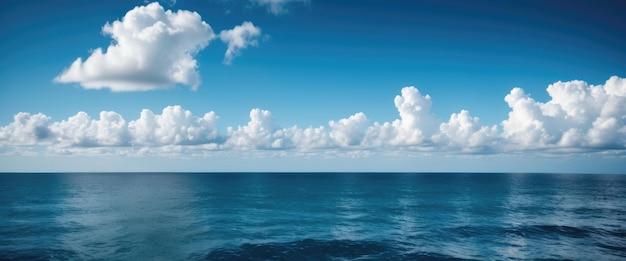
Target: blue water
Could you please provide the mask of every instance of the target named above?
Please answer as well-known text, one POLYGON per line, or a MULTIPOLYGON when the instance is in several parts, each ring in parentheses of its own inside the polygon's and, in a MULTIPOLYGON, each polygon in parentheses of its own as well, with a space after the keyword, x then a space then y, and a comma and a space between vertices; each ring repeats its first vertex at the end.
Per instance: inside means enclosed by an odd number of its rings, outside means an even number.
POLYGON ((221 174, 177 173, 140 173, 0 174, 0 260, 333 260, 402 260, 533 259, 626 260, 626 175, 532 174, 467 174, 421 173, 417 174, 301 173, 225 173, 221 174))

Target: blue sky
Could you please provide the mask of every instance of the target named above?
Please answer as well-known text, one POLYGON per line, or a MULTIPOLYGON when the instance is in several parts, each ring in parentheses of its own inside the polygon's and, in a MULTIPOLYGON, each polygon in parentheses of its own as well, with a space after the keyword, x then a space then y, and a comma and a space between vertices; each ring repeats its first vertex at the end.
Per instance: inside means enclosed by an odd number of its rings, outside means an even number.
MULTIPOLYGON (((64 2, 8 0, 1 4, 0 83, 0 162, 5 171, 22 170, 134 170, 207 171, 236 170, 361 171, 512 171, 603 172, 622 172, 625 166, 626 116, 626 53, 624 5, 618 1, 406 1, 241 0, 163 1, 155 5, 140 1, 64 2), (139 31, 105 32, 104 26, 130 21, 136 7, 153 15, 168 11, 189 10, 181 19, 190 23, 177 34, 162 34, 150 43, 140 41, 131 46, 111 39, 115 36, 135 41, 139 31), (162 122, 151 127, 135 124, 144 108, 162 117, 162 122), (192 60, 197 65, 185 68, 183 77, 170 72, 178 62, 192 60), (114 56, 107 52, 108 46, 118 46, 120 50, 131 50, 132 56, 114 56), (85 63, 98 47, 108 62, 85 63), (166 124, 187 111, 193 115, 176 124, 166 124), (109 129, 111 122, 122 124, 122 132, 109 129), (70 67, 78 57, 84 64, 71 71, 70 67), (115 112, 102 122, 100 111, 115 112), (90 117, 69 121, 81 111, 90 117), (75 163, 77 158, 91 163, 79 168, 75 163), (150 64, 136 67, 137 56, 150 64), (98 72, 96 76, 85 73, 92 69, 98 72), (217 118, 203 117, 213 111, 217 118), (598 86, 603 94, 593 93, 598 86)), ((154 25, 165 15, 141 26, 154 25)))

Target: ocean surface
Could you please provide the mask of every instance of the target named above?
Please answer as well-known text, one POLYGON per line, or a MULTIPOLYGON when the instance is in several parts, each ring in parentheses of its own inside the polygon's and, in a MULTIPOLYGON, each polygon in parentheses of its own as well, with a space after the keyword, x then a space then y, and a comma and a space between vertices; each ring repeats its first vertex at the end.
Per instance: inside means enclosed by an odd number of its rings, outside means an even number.
POLYGON ((361 173, 94 173, 52 174, 0 173, 0 260, 421 260, 523 260, 532 259, 561 260, 626 260, 626 175, 565 174, 361 173))

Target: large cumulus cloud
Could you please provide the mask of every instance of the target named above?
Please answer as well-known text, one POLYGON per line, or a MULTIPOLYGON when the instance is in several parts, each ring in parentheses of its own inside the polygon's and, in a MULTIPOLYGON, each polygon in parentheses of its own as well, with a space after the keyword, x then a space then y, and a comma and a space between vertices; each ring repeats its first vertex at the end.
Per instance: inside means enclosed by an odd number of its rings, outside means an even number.
MULTIPOLYGON (((106 51, 100 48, 95 48, 87 59, 78 58, 58 76, 53 81, 61 83, 77 83, 85 89, 100 89, 107 88, 113 91, 143 91, 170 88, 178 84, 190 86, 194 90, 198 88, 200 81, 198 70, 198 63, 194 56, 217 37, 210 25, 205 22, 198 13, 184 10, 173 11, 164 9, 159 3, 155 2, 144 6, 139 6, 127 12, 122 19, 104 25, 102 29, 103 34, 111 37, 113 41, 106 51)), ((226 56, 229 62, 246 47, 255 44, 261 28, 254 26, 250 21, 245 23, 230 30, 225 30, 219 35, 229 35, 225 41, 228 45, 226 56)))
POLYGON ((37 146, 48 146, 52 151, 85 150, 100 151, 104 148, 124 150, 128 148, 143 152, 155 149, 166 154, 194 151, 232 150, 255 151, 274 150, 304 152, 342 152, 397 151, 471 153, 517 153, 521 151, 565 152, 626 151, 626 79, 615 76, 600 85, 591 85, 583 81, 557 82, 548 86, 547 91, 551 98, 548 102, 538 102, 520 88, 513 88, 504 99, 511 109, 507 118, 498 126, 482 126, 479 119, 466 110, 451 114, 447 121, 440 120, 431 113, 432 99, 412 86, 403 88, 393 101, 398 111, 398 119, 387 122, 371 122, 364 113, 358 112, 343 119, 331 120, 324 126, 301 128, 297 126, 280 127, 272 112, 257 108, 251 110, 248 124, 226 128, 225 134, 220 134, 216 126, 218 116, 213 111, 197 116, 180 106, 167 106, 158 115, 145 108, 136 120, 127 121, 117 112, 103 111, 96 120, 84 112, 56 122, 44 114, 17 113, 11 123, 0 128, 0 147, 7 148, 37 146))
POLYGON ((527 94, 520 88, 515 88, 504 98, 511 109, 508 119, 502 121, 503 131, 502 135, 506 140, 510 150, 566 148, 577 149, 624 149, 626 134, 626 79, 613 76, 602 85, 591 85, 583 81, 578 80, 565 82, 557 82, 548 86, 547 91, 552 100, 544 103, 536 101, 527 94))

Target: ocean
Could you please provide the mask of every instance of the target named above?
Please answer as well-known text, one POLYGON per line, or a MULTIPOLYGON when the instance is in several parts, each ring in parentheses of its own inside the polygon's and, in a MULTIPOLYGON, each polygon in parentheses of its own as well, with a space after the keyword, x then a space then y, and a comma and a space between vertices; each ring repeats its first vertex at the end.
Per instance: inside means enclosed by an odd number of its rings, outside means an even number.
POLYGON ((529 260, 626 260, 626 175, 566 174, 445 173, 57 173, 1 173, 0 178, 0 260, 529 260))

